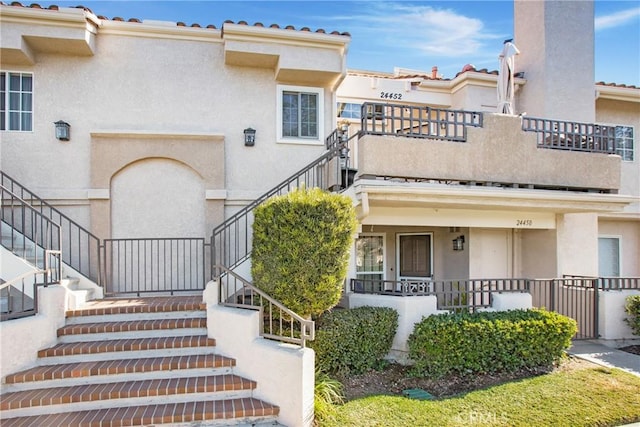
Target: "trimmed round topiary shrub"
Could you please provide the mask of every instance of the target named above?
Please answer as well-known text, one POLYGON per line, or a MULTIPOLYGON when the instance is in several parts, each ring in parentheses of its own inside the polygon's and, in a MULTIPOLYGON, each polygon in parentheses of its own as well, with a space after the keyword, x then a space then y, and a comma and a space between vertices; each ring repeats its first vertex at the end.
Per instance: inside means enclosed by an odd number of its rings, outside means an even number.
POLYGON ((316 365, 321 371, 344 374, 349 373, 359 374, 378 367, 390 350, 398 325, 398 314, 394 309, 382 307, 361 307, 352 309, 336 310, 324 314, 318 320, 315 340, 309 344, 316 351, 316 365))
POLYGON ((255 209, 253 228, 252 273, 254 284, 295 312, 306 317, 319 314, 333 307, 339 302, 348 265, 349 252, 356 232, 356 216, 350 197, 324 191, 317 188, 309 189, 302 188, 291 192, 286 195, 272 198, 255 209))
POLYGON ((571 344, 571 339, 578 330, 575 320, 557 313, 537 309, 500 312, 491 312, 452 314, 445 314, 427 317, 417 324, 408 340, 409 356, 414 362, 413 373, 418 376, 439 377, 452 373, 465 374, 496 372, 509 372, 524 368, 534 368, 550 366, 562 357, 571 344))

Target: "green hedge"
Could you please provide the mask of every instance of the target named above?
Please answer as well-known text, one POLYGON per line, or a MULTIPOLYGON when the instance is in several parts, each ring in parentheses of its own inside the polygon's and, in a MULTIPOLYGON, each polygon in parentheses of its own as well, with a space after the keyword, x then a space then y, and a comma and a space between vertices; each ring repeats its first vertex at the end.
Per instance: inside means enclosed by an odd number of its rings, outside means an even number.
POLYGON ((317 324, 316 339, 309 344, 316 351, 316 363, 318 368, 324 372, 341 373, 362 373, 377 367, 390 350, 398 325, 398 314, 394 309, 378 307, 360 307, 358 308, 333 310, 322 315, 318 320, 317 324))
POLYGON ((630 326, 632 330, 634 335, 640 336, 640 295, 632 295, 626 298, 625 312, 629 315, 629 318, 625 319, 630 326))
POLYGON ((341 297, 344 280, 346 276, 350 251, 356 231, 357 222, 352 200, 347 196, 323 191, 317 188, 309 189, 301 188, 282 196, 273 197, 255 209, 253 226, 252 273, 254 284, 295 312, 303 316, 317 315, 335 306, 341 297))
POLYGON ((554 312, 535 310, 516 310, 504 312, 486 312, 470 314, 446 314, 427 317, 417 324, 408 341, 410 358, 415 362, 413 373, 420 376, 439 377, 450 373, 465 374, 504 371, 514 371, 518 369, 548 366, 563 356, 563 352, 571 345, 571 339, 577 331, 576 322, 572 319, 554 312))

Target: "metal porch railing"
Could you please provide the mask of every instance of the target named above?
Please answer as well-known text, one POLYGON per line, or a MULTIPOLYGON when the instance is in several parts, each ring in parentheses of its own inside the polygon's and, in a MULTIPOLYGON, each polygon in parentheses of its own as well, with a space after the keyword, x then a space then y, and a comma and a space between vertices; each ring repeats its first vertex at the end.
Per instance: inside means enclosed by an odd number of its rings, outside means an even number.
POLYGON ((374 135, 386 135, 436 139, 461 142, 465 142, 467 137, 467 127, 483 127, 483 113, 473 111, 441 109, 424 106, 417 106, 383 103, 363 103, 361 111, 361 134, 374 135))
POLYGON ((62 261, 99 285, 101 285, 99 256, 100 240, 94 235, 67 216, 16 181, 5 173, 0 170, 0 184, 2 188, 23 200, 33 208, 55 223, 59 224, 62 230, 60 250, 62 251, 62 261))

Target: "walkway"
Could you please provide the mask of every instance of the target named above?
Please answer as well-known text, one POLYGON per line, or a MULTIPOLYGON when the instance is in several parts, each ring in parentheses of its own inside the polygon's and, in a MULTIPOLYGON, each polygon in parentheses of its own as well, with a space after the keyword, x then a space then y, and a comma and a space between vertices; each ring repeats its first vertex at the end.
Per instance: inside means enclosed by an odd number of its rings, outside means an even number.
POLYGON ((572 355, 592 362, 601 365, 609 367, 615 367, 640 377, 640 356, 612 348, 604 345, 596 341, 584 340, 575 340, 568 352, 572 355))

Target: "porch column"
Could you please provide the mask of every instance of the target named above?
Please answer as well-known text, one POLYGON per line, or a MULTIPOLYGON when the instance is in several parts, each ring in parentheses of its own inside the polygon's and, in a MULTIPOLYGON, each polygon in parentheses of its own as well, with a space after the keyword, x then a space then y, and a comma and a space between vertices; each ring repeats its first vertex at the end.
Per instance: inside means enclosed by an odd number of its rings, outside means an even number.
POLYGON ((568 214, 558 215, 557 220, 557 270, 559 277, 565 274, 574 275, 580 275, 597 277, 598 273, 598 221, 597 214, 593 213, 578 213, 574 214, 568 214))

